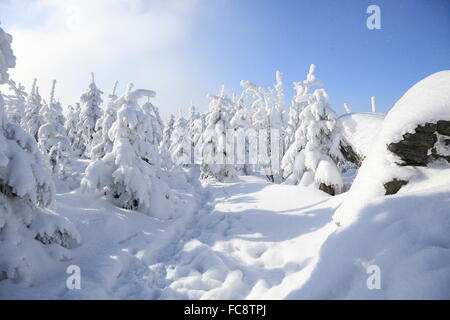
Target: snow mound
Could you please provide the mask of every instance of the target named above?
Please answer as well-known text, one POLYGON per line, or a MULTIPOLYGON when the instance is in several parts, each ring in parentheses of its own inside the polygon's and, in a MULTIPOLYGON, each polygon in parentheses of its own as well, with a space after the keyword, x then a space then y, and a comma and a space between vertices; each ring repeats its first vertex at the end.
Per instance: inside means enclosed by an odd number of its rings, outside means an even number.
POLYGON ((351 298, 398 299, 448 299, 450 295, 448 284, 450 280, 449 255, 450 238, 448 231, 450 224, 449 214, 450 188, 448 184, 450 177, 450 165, 444 161, 430 162, 427 167, 401 166, 396 164, 392 154, 388 149, 388 144, 400 140, 406 132, 413 132, 418 125, 450 119, 450 71, 444 71, 431 75, 408 90, 387 114, 377 139, 367 157, 363 162, 355 181, 343 202, 332 218, 338 226, 336 231, 330 235, 321 248, 319 262, 311 276, 303 286, 288 297, 297 299, 302 298, 344 299, 351 298), (369 290, 367 284, 369 266, 377 266, 381 273, 381 290, 369 290), (396 194, 388 197, 384 184, 396 179, 408 182, 396 194))
MULTIPOLYGON (((293 299, 450 299, 450 267, 448 261, 450 261, 450 235, 448 231, 450 227, 449 205, 450 201, 450 187, 442 185, 424 190, 414 191, 399 195, 368 200, 361 210, 360 218, 347 228, 339 228, 327 238, 320 250, 317 264, 307 282, 286 298, 293 299), (367 285, 373 266, 378 267, 380 272, 380 289, 369 289, 367 285)), ((448 169, 444 178, 440 172, 441 179, 450 179, 448 169)))
POLYGON ((369 152, 373 143, 376 139, 378 133, 382 125, 384 119, 384 115, 380 113, 352 113, 348 114, 345 114, 339 117, 336 122, 336 131, 340 135, 336 135, 335 139, 344 140, 344 142, 351 146, 354 151, 359 155, 365 157, 369 152))
POLYGON ((399 142, 402 138, 403 134, 408 133, 414 133, 416 126, 427 123, 435 123, 439 120, 450 120, 450 70, 446 70, 435 73, 420 81, 412 87, 400 98, 389 112, 383 125, 380 135, 380 142, 384 143, 399 142))

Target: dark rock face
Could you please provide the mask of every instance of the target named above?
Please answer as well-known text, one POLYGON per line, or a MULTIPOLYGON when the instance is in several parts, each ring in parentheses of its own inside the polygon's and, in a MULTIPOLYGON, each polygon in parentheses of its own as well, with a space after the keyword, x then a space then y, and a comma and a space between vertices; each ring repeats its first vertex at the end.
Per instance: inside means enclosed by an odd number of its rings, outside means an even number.
MULTIPOLYGON (((450 151, 450 121, 441 120, 436 123, 426 123, 417 127, 414 133, 407 133, 403 135, 403 140, 388 145, 387 149, 399 157, 403 161, 398 165, 407 166, 426 166, 432 161, 439 159, 446 159, 450 164, 450 157, 446 151, 450 151), (442 151, 440 154, 438 150, 442 151)), ((389 195, 396 194, 408 181, 398 179, 394 179, 384 184, 384 187, 386 191, 385 195, 389 195)))
POLYGON ((324 183, 321 183, 319 186, 319 190, 321 190, 333 196, 335 195, 335 191, 333 187, 334 186, 329 186, 324 183))
POLYGON ((450 121, 447 121, 441 120, 437 122, 437 131, 438 133, 443 135, 450 136, 450 121))
MULTIPOLYGON (((396 143, 392 143, 387 146, 388 150, 399 156, 402 161, 399 165, 410 166, 425 166, 430 162, 439 158, 443 158, 450 162, 450 157, 439 154, 436 150, 436 142, 438 142, 438 138, 437 134, 448 136, 450 136, 450 121, 445 121, 441 120, 436 123, 426 123, 417 127, 414 133, 407 133, 403 135, 403 140, 396 143)), ((448 139, 444 139, 443 145, 448 146, 448 139)))
POLYGON ((402 187, 408 183, 408 181, 396 179, 393 179, 393 180, 386 183, 384 185, 385 191, 386 189, 385 195, 392 195, 397 193, 401 188, 402 187))
POLYGON ((342 154, 346 160, 355 164, 359 167, 360 167, 364 157, 356 153, 351 146, 342 141, 340 141, 339 146, 339 148, 342 154))

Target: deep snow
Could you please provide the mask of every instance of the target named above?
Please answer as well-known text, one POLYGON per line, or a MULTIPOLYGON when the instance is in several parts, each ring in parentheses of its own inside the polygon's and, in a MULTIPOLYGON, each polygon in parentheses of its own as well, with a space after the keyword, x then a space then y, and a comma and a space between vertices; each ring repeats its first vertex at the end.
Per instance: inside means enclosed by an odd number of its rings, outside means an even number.
POLYGON ((120 209, 103 200, 95 199, 76 191, 57 194, 57 212, 71 220, 81 234, 82 243, 72 250, 71 259, 41 266, 45 269, 31 285, 4 280, 0 282, 0 299, 76 299, 220 299, 377 298, 450 298, 450 253, 449 214, 450 188, 445 183, 450 177, 443 177, 441 168, 427 170, 428 176, 415 182, 415 188, 405 189, 400 195, 374 198, 363 209, 363 218, 349 227, 338 227, 331 217, 349 193, 332 197, 314 188, 270 183, 261 177, 242 176, 234 183, 209 182, 202 187, 177 193, 178 208, 184 209, 177 219, 161 220, 136 212, 120 209), (81 290, 66 289, 66 267, 77 264, 81 269, 81 290), (381 290, 369 290, 366 285, 368 266, 374 264, 381 268, 381 290))
POLYGON ((71 220, 81 234, 82 243, 72 250, 72 259, 45 266, 47 270, 31 285, 4 280, 0 284, 0 299, 22 298, 41 299, 107 298, 118 299, 201 299, 282 298, 306 280, 316 261, 319 247, 335 226, 331 221, 331 217, 341 197, 330 197, 317 189, 283 185, 274 185, 259 177, 240 177, 236 183, 212 183, 196 190, 194 195, 187 192, 178 199, 183 205, 184 211, 179 218, 171 220, 161 220, 135 212, 120 209, 103 200, 94 199, 77 191, 57 194, 57 211, 71 220), (78 265, 81 270, 81 290, 70 290, 66 288, 66 268, 70 265, 78 265))

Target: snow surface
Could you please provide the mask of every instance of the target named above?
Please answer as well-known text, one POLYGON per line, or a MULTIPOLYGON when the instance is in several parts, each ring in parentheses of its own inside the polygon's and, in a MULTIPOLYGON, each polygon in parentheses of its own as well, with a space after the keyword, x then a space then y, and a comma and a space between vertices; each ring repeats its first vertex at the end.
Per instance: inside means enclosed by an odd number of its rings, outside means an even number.
POLYGON ((315 189, 284 185, 274 185, 259 177, 241 177, 239 181, 232 183, 214 183, 178 194, 178 208, 183 208, 183 214, 172 220, 162 220, 115 207, 105 200, 94 199, 78 191, 57 194, 57 211, 62 213, 73 222, 80 234, 83 243, 71 250, 71 260, 57 261, 44 266, 48 271, 39 276, 32 287, 25 284, 4 280, 0 282, 0 299, 26 298, 39 299, 57 298, 68 299, 81 298, 86 299, 101 298, 110 299, 180 299, 283 298, 307 279, 318 258, 317 253, 321 244, 336 227, 331 221, 331 216, 340 201, 340 197, 331 197, 315 189), (82 275, 81 290, 66 290, 66 267, 74 264, 80 266, 82 275), (273 196, 281 201, 273 202, 273 196))
POLYGON ((349 228, 338 228, 331 218, 347 194, 331 197, 315 188, 272 184, 261 178, 252 176, 242 177, 234 183, 210 183, 201 188, 178 193, 178 208, 183 207, 183 214, 172 220, 160 220, 137 212, 120 209, 103 200, 94 199, 77 191, 57 194, 57 211, 62 213, 73 222, 80 233, 82 243, 71 250, 71 259, 42 265, 47 271, 40 274, 32 286, 7 280, 0 281, 0 298, 63 299, 215 299, 380 298, 449 298, 450 256, 449 211, 450 187, 444 184, 450 177, 449 171, 443 181, 441 169, 436 170, 403 195, 373 199, 365 205, 363 218, 349 228), (65 285, 67 265, 80 265, 82 275, 81 290, 68 290, 65 285), (381 267, 382 290, 369 290, 366 286, 367 276, 366 269, 371 263, 381 267))

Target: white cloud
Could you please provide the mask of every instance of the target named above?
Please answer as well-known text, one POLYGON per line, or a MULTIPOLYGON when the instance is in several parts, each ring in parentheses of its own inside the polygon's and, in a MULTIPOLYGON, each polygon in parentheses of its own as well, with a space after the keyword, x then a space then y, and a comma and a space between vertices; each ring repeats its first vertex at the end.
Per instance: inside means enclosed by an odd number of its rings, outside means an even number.
POLYGON ((79 0, 75 1, 42 0, 29 2, 11 2, 11 5, 21 6, 21 23, 10 27, 7 31, 13 35, 13 47, 17 60, 17 67, 11 71, 12 78, 29 85, 34 77, 38 77, 43 97, 47 96, 52 78, 58 80, 56 96, 60 97, 63 104, 71 104, 78 100, 80 95, 89 84, 91 71, 95 72, 97 85, 108 94, 115 80, 119 80, 122 90, 130 80, 138 87, 143 87, 157 91, 155 102, 160 108, 163 115, 167 116, 169 112, 175 112, 181 107, 186 109, 190 101, 203 102, 205 93, 200 87, 202 82, 207 81, 208 75, 206 71, 199 70, 189 63, 189 58, 184 49, 190 44, 190 34, 198 7, 197 1, 189 0, 158 0, 154 1, 134 0, 79 0))

